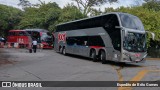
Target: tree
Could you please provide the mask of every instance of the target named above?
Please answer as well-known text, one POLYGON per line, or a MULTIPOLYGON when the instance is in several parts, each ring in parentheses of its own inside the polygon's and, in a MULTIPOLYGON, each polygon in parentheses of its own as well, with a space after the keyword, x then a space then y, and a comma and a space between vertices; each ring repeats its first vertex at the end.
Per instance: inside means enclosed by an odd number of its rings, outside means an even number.
POLYGON ((8 30, 12 29, 16 29, 16 27, 20 21, 22 16, 22 11, 16 8, 14 8, 10 6, 2 5, 0 3, 0 36, 6 36, 8 31, 8 30))
POLYGON ((24 9, 24 16, 21 18, 23 18, 19 24, 19 27, 17 27, 22 29, 31 28, 41 28, 49 30, 51 32, 55 30, 55 27, 57 24, 69 21, 80 19, 86 17, 86 16, 81 13, 77 7, 72 4, 70 4, 66 5, 63 9, 60 8, 57 3, 53 2, 47 3, 47 4, 43 2, 44 3, 39 4, 38 7, 28 7, 24 9))
POLYGON ((18 28, 22 29, 31 28, 35 28, 40 27, 41 19, 39 15, 38 16, 39 12, 38 8, 35 8, 31 7, 29 8, 25 8, 25 11, 23 12, 24 14, 21 21, 20 22, 18 26, 18 28))
POLYGON ((160 0, 144 0, 142 1, 149 2, 159 2, 160 0))
POLYGON ((24 9, 27 7, 31 7, 33 5, 27 0, 18 0, 21 2, 17 5, 22 6, 23 10, 24 9))
MULTIPOLYGON (((142 22, 144 26, 145 30, 147 30, 151 32, 155 33, 155 40, 154 40, 155 42, 160 41, 160 18, 159 20, 160 16, 160 11, 155 12, 154 10, 151 10, 147 8, 144 8, 144 6, 140 6, 136 7, 121 7, 117 9, 109 9, 110 10, 113 12, 118 12, 116 11, 121 12, 129 13, 138 17, 139 17, 142 22)), ((151 40, 151 36, 152 35, 148 34, 147 43, 148 47, 150 47, 151 40)), ((106 12, 108 12, 108 9, 107 10, 106 8, 106 12)), ((153 43, 153 40, 152 41, 153 43)))
POLYGON ((108 2, 111 3, 119 1, 117 0, 72 0, 75 1, 77 3, 78 7, 79 10, 83 12, 82 13, 85 15, 88 15, 90 12, 92 8, 92 7, 101 5, 108 2))
POLYGON ((38 28, 49 29, 50 31, 50 28, 49 28, 51 24, 55 23, 55 21, 57 21, 59 17, 61 12, 61 8, 59 7, 57 3, 53 2, 54 3, 42 4, 38 6, 40 7, 29 7, 25 8, 24 15, 22 20, 19 24, 19 28, 25 29, 26 28, 38 28))
POLYGON ((160 11, 160 1, 158 0, 144 0, 147 2, 143 4, 143 7, 148 9, 151 10, 156 11, 160 11))
POLYGON ((60 8, 57 3, 53 2, 53 3, 44 4, 40 5, 40 7, 39 8, 35 7, 29 7, 25 9, 24 15, 22 20, 19 24, 19 28, 23 29, 28 28, 39 28, 48 29, 50 25, 51 24, 55 22, 59 18, 61 9, 60 8))
POLYGON ((62 10, 60 15, 58 21, 55 21, 57 22, 53 24, 49 27, 53 29, 51 30, 55 30, 55 25, 62 23, 68 22, 80 19, 88 17, 87 16, 82 14, 80 10, 75 6, 72 4, 67 4, 62 10))
POLYGON ((96 16, 103 14, 103 12, 99 9, 100 10, 95 9, 91 9, 90 14, 91 17, 96 16))
POLYGON ((109 8, 105 8, 105 12, 104 10, 105 13, 110 12, 116 11, 115 10, 115 9, 111 7, 109 8))
POLYGON ((60 23, 65 22, 66 22, 75 20, 80 19, 87 17, 86 15, 82 14, 78 8, 72 4, 69 4, 65 6, 62 10, 61 16, 59 18, 58 22, 62 22, 60 23))

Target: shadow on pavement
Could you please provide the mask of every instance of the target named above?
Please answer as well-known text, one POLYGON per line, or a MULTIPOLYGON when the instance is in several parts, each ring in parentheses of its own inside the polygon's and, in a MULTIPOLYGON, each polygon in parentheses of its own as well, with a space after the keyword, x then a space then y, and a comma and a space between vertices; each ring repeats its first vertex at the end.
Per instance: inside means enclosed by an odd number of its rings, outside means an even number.
MULTIPOLYGON (((135 68, 139 67, 140 68, 145 66, 141 65, 136 65, 136 63, 125 63, 112 61, 106 61, 106 64, 104 65, 109 65, 116 66, 124 68, 125 67, 132 68, 136 67, 135 68)), ((73 58, 77 58, 83 60, 93 61, 90 59, 92 58, 89 58, 77 55, 67 54, 66 56, 73 58)), ((101 61, 100 60, 96 61, 99 63, 101 63, 101 61)), ((95 63, 96 63, 96 62, 95 62, 95 63)))

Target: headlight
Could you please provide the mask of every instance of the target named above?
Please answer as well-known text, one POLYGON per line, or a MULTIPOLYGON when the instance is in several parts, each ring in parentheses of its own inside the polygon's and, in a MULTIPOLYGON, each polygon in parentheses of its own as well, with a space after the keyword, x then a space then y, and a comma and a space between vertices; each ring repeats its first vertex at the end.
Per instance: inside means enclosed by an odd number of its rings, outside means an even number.
POLYGON ((126 53, 122 53, 125 55, 129 57, 130 57, 130 55, 126 53))

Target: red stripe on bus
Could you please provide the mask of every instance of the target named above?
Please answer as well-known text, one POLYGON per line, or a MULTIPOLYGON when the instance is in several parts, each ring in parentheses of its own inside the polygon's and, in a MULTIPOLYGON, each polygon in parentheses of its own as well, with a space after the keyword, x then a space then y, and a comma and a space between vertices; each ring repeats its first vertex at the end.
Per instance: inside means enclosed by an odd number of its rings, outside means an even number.
POLYGON ((89 46, 92 48, 102 48, 102 46, 89 46))

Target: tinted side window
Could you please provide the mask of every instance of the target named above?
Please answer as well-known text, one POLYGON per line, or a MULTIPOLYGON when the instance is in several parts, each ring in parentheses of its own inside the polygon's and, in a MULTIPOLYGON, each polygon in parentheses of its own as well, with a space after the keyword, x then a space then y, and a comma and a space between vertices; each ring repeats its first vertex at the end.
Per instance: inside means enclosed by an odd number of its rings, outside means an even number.
POLYGON ((9 36, 15 36, 15 32, 9 32, 9 36))
POLYGON ((31 31, 27 31, 30 36, 32 32, 31 31))
POLYGON ((76 40, 77 44, 77 45, 86 46, 88 41, 88 37, 87 36, 84 36, 80 37, 76 37, 77 41, 76 40))
POLYGON ((25 32, 19 32, 19 36, 26 36, 25 32))
POLYGON ((121 48, 121 35, 120 30, 116 30, 113 32, 109 33, 109 34, 111 38, 114 49, 119 50, 120 52, 121 48))
POLYGON ((101 37, 99 36, 79 36, 77 37, 67 37, 67 44, 70 45, 75 45, 73 44, 84 46, 105 46, 103 41, 101 37))
POLYGON ((88 41, 89 41, 88 44, 90 46, 105 46, 103 41, 101 37, 99 36, 89 36, 88 41))
POLYGON ((112 43, 112 44, 114 48, 115 49, 119 51, 121 50, 121 33, 119 28, 115 28, 115 26, 119 26, 119 21, 117 16, 115 15, 109 15, 105 17, 104 18, 104 22, 103 20, 104 25, 105 26, 103 26, 106 31, 109 35, 111 39, 112 43))
POLYGON ((67 45, 72 45, 76 44, 76 40, 77 41, 75 37, 67 37, 66 39, 67 45))
POLYGON ((119 22, 118 17, 114 14, 110 14, 112 15, 107 15, 102 17, 102 23, 104 28, 109 29, 114 29, 116 27, 114 26, 119 26, 119 22))

